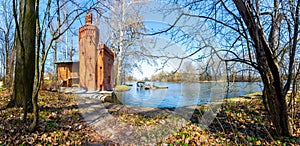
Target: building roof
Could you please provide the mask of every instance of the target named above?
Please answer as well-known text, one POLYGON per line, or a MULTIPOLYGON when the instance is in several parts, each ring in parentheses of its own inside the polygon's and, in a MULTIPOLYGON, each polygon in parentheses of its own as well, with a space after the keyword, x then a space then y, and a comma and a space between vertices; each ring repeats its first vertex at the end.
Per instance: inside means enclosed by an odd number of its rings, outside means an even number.
POLYGON ((68 60, 64 61, 60 61, 54 63, 56 64, 66 64, 79 63, 79 61, 73 61, 68 60))

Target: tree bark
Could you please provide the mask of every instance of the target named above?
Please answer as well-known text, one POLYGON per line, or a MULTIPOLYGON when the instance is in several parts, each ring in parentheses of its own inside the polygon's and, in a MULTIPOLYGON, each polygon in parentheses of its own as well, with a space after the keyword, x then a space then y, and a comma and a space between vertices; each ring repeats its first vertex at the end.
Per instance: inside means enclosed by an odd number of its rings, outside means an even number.
MULTIPOLYGON (((256 54, 257 61, 259 65, 259 72, 263 81, 264 86, 263 95, 264 104, 266 109, 269 113, 270 118, 276 130, 277 136, 290 136, 292 133, 292 129, 289 120, 286 102, 286 94, 284 91, 282 77, 280 72, 278 63, 274 54, 274 50, 276 50, 277 41, 279 25, 281 24, 281 17, 279 12, 274 13, 277 16, 272 16, 273 20, 277 22, 272 22, 271 27, 269 38, 269 41, 267 41, 266 36, 258 17, 255 13, 257 12, 242 0, 233 0, 241 16, 247 27, 252 40, 253 40, 256 54)), ((274 8, 276 12, 276 3, 274 8)))
POLYGON ((122 83, 122 79, 123 65, 123 60, 121 56, 118 57, 117 68, 117 74, 116 81, 116 85, 121 85, 122 83))
POLYGON ((32 100, 31 102, 32 96, 34 79, 35 71, 35 50, 36 28, 35 18, 36 13, 35 8, 35 0, 21 0, 19 5, 20 9, 19 22, 17 21, 16 8, 15 0, 14 1, 14 14, 16 25, 16 29, 17 37, 15 38, 17 46, 16 62, 15 77, 15 86, 14 90, 15 100, 15 106, 23 106, 24 116, 23 120, 27 121, 26 120, 27 116, 27 110, 32 108, 32 100))
MULTIPOLYGON (((41 71, 40 73, 39 67, 39 63, 40 45, 41 35, 41 31, 39 23, 39 15, 38 17, 39 11, 39 0, 35 0, 35 4, 36 16, 35 20, 36 24, 36 34, 37 42, 36 49, 36 53, 35 57, 36 57, 35 63, 36 79, 36 83, 35 90, 32 97, 33 113, 33 121, 29 128, 30 133, 31 132, 34 132, 36 129, 38 125, 39 117, 38 97, 39 96, 38 94, 40 87, 43 83, 44 68, 44 64, 41 64, 41 71)), ((45 55, 44 50, 42 53, 42 57, 46 56, 45 55)))
POLYGON ((272 82, 272 75, 269 71, 266 76, 262 78, 264 85, 263 95, 265 99, 265 108, 268 110, 270 118, 276 129, 277 135, 280 136, 289 136, 293 133, 288 114, 286 102, 285 95, 281 94, 278 95, 277 88, 273 85, 276 84, 283 84, 279 82, 272 82))

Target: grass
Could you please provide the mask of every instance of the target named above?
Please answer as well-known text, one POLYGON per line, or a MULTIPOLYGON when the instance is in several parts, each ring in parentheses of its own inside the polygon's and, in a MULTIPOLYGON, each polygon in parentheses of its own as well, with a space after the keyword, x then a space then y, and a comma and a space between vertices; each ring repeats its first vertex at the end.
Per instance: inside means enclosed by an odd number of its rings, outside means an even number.
POLYGON ((114 90, 119 92, 128 91, 130 90, 130 87, 126 85, 117 85, 114 90))

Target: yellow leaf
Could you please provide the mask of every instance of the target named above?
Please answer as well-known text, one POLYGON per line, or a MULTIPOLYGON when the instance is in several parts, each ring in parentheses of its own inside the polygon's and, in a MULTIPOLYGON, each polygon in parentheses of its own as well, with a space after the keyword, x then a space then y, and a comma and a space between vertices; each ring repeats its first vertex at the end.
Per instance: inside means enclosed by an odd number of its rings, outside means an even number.
POLYGON ((261 145, 261 141, 260 140, 256 140, 258 141, 255 141, 255 145, 261 145))

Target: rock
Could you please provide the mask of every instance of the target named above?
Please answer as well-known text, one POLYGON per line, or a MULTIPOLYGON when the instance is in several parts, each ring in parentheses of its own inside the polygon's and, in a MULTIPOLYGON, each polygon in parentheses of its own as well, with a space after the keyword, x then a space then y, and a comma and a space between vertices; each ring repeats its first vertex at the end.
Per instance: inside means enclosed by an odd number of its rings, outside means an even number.
POLYGON ((121 104, 120 100, 116 97, 118 96, 115 96, 113 93, 112 96, 100 96, 99 99, 101 99, 102 102, 107 102, 117 104, 121 104))

